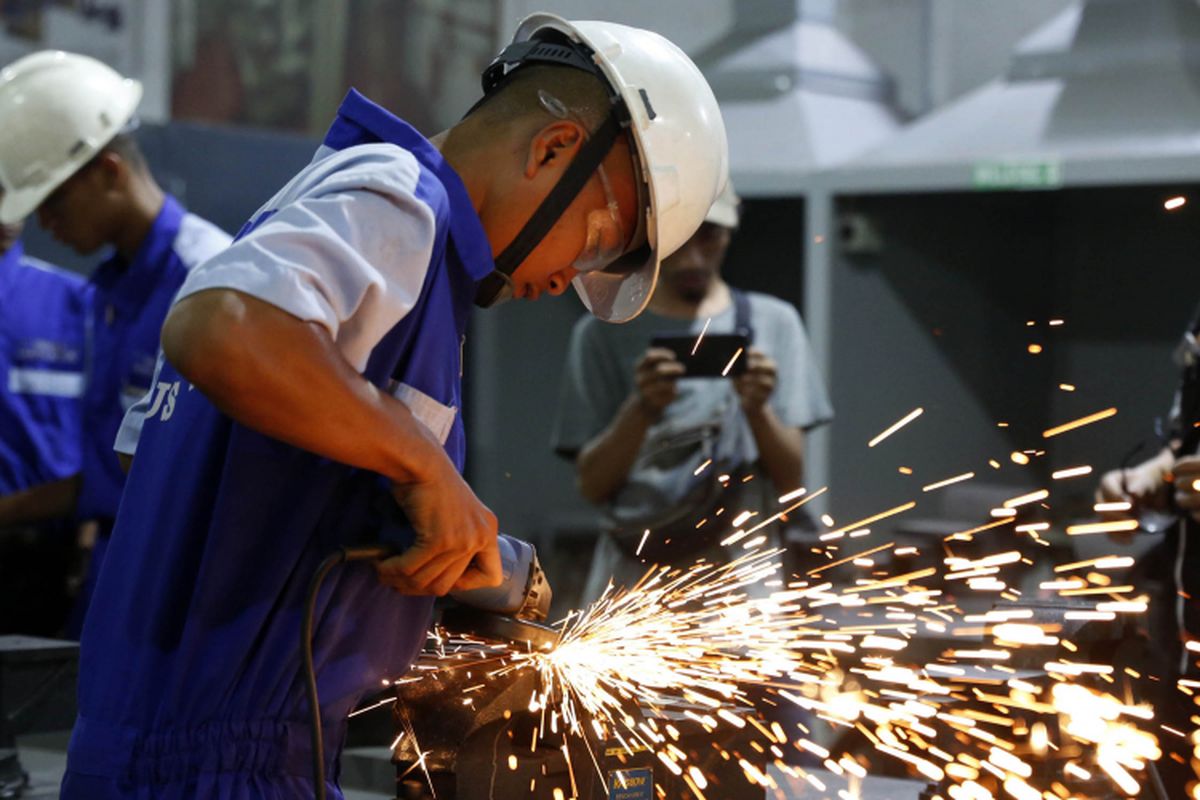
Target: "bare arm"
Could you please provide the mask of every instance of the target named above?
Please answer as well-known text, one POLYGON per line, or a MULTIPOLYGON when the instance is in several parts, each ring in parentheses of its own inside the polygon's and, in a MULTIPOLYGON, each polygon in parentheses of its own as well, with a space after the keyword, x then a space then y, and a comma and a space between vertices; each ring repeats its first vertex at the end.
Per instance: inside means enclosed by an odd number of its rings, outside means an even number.
POLYGON ((608 427, 583 447, 576 461, 578 487, 585 499, 594 504, 604 503, 624 484, 637 456, 652 421, 642 406, 639 398, 636 394, 629 397, 608 427))
POLYGON ((192 295, 179 302, 168 315, 162 334, 164 355, 192 384, 232 419, 277 439, 337 461, 379 473, 394 481, 396 498, 405 509, 418 535, 412 548, 380 565, 381 579, 403 592, 437 594, 497 584, 501 578, 494 515, 477 500, 431 433, 415 419, 404 404, 365 380, 341 355, 325 327, 299 319, 267 303, 235 290, 213 289, 192 295))
POLYGON ((785 425, 768 405, 754 412, 747 412, 747 418, 759 452, 760 459, 767 474, 779 494, 784 494, 800 487, 803 481, 804 461, 804 434, 801 429, 785 425))
POLYGON ((80 476, 77 474, 70 477, 34 486, 22 491, 0 497, 0 527, 4 527, 38 522, 70 516, 74 513, 79 492, 80 476))

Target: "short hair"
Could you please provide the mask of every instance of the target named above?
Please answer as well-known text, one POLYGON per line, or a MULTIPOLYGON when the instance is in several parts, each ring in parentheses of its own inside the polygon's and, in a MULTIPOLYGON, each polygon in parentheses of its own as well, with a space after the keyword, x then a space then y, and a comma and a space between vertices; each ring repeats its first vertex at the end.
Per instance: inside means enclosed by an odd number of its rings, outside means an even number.
POLYGON ((603 122, 611 107, 608 90, 597 76, 573 67, 535 64, 519 67, 498 90, 484 100, 470 116, 476 116, 490 124, 508 127, 531 126, 534 122, 544 124, 549 114, 539 100, 539 90, 547 92, 580 117, 589 130, 593 131, 603 122))
POLYGON ((97 155, 106 152, 111 152, 117 155, 124 161, 130 165, 133 170, 143 173, 148 171, 148 165, 144 155, 133 133, 123 132, 118 134, 105 145, 101 149, 97 155))

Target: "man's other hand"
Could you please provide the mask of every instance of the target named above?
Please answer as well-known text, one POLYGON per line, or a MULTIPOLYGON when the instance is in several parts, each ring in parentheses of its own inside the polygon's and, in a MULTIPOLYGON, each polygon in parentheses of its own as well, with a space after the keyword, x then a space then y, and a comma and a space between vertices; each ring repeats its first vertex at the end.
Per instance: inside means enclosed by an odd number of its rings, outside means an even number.
POLYGON ((646 351, 635 367, 635 383, 641 409, 652 420, 659 420, 664 410, 678 397, 677 381, 684 373, 684 365, 676 359, 670 350, 652 347, 646 351))
POLYGON ((744 355, 746 366, 745 372, 734 379, 734 387, 739 396, 743 409, 748 412, 758 411, 765 407, 774 391, 777 380, 777 368, 775 363, 768 355, 753 347, 749 347, 744 355))

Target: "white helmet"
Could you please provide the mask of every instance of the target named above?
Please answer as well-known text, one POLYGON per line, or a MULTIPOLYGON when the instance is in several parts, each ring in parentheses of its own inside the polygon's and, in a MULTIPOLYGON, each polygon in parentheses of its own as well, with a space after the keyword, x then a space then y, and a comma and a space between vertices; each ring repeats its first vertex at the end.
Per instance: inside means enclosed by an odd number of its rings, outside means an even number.
POLYGON ((735 192, 731 179, 726 184, 724 189, 713 204, 705 218, 705 222, 734 230, 738 228, 740 221, 741 199, 735 192))
MULTIPOLYGON (((728 178, 728 153, 726 133, 716 99, 701 72, 682 50, 655 32, 602 21, 568 21, 549 13, 529 15, 518 27, 512 44, 488 70, 515 68, 527 60, 566 61, 552 54, 555 40, 583 44, 625 114, 636 150, 645 204, 646 247, 627 254, 601 270, 579 274, 573 283, 583 302, 596 318, 621 323, 637 316, 645 307, 656 283, 660 261, 684 244, 700 225, 728 178), (532 55, 541 39, 547 44, 532 55)), ((489 86, 489 74, 485 72, 485 87, 489 86)))
POLYGON ((10 223, 24 218, 116 136, 132 118, 143 93, 140 82, 123 77, 113 69, 91 57, 59 51, 42 51, 22 58, 0 70, 0 191, 0 223, 10 223))

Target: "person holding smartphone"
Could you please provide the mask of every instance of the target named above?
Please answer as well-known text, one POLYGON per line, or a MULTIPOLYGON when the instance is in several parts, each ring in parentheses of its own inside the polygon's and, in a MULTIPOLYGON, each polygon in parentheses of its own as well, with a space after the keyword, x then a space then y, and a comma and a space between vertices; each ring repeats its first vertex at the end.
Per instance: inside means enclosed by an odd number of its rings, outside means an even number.
POLYGON ((750 512, 744 528, 778 511, 778 497, 803 485, 804 432, 831 420, 832 410, 822 377, 817 370, 800 316, 791 304, 766 295, 735 290, 721 276, 721 266, 740 217, 740 200, 728 186, 693 237, 662 264, 661 277, 644 315, 625 325, 607 325, 583 317, 572 330, 553 442, 556 453, 574 463, 581 495, 605 511, 610 523, 598 542, 585 589, 586 601, 600 596, 609 581, 626 586, 640 578, 650 562, 686 565, 702 557, 723 561, 745 550, 720 546, 739 514, 750 512), (685 340, 700 341, 696 348, 663 347, 685 340))

